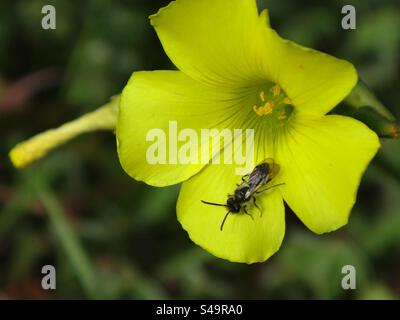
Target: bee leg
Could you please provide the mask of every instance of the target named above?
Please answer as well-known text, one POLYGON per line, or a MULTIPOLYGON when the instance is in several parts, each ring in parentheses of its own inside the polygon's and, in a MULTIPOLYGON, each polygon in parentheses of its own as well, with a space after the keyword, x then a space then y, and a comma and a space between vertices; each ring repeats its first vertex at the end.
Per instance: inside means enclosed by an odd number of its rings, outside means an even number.
POLYGON ((253 198, 252 196, 253 202, 255 207, 260 210, 260 208, 257 204, 256 199, 257 198, 253 196, 253 198))
POLYGON ((254 197, 252 197, 254 205, 260 212, 260 217, 262 217, 262 213, 261 209, 258 205, 256 201, 256 197, 252 196, 254 197))
POLYGON ((252 215, 248 213, 247 208, 245 205, 243 208, 243 212, 244 211, 246 215, 250 216, 253 221, 254 219, 252 215))
MULTIPOLYGON (((242 184, 244 182, 246 182, 247 177, 248 179, 249 174, 247 174, 241 177, 242 184)), ((241 186, 241 184, 236 184, 237 187, 241 186)))

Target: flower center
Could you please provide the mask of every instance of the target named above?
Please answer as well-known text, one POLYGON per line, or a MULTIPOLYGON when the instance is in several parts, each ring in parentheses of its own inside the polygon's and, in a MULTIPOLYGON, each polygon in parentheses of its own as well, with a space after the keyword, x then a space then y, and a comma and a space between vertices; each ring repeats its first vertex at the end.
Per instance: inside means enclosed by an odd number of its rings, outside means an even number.
POLYGON ((259 93, 259 103, 253 106, 253 109, 256 114, 261 117, 268 116, 272 120, 276 120, 280 122, 288 120, 294 109, 289 98, 288 98, 286 94, 278 84, 276 84, 267 90, 261 90, 259 93))

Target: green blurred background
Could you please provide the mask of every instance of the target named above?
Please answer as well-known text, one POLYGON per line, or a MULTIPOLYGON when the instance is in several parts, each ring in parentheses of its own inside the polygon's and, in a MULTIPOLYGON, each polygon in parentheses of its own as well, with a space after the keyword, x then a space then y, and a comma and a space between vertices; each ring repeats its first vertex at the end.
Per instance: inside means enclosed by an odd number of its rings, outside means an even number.
MULTIPOLYGON (((349 225, 334 233, 318 236, 307 230, 292 212, 287 212, 287 230, 284 242, 279 252, 265 263, 253 265, 234 264, 214 257, 192 243, 177 221, 175 215, 175 207, 179 186, 158 189, 149 187, 130 179, 122 170, 117 158, 115 137, 109 132, 86 135, 53 152, 50 156, 26 169, 17 172, 11 165, 6 154, 14 144, 35 134, 73 119, 107 102, 109 97, 120 92, 134 70, 173 69, 146 17, 169 2, 158 0, 89 0, 85 1, 71 0, 1 0, 0 6, 0 299, 80 298, 137 299, 177 298, 310 299, 398 299, 400 295, 400 141, 383 141, 383 147, 364 177, 349 225), (57 290, 41 290, 41 267, 48 263, 57 268, 57 290), (46 4, 55 5, 57 12, 57 30, 41 30, 41 7, 46 4), (357 291, 341 289, 342 265, 355 265, 357 272, 357 291)), ((272 25, 285 37, 300 43, 352 61, 365 81, 396 116, 400 116, 399 68, 400 36, 400 10, 397 0, 322 1, 268 0, 272 25), (354 4, 357 10, 357 31, 341 30, 341 7, 346 4, 354 4)))

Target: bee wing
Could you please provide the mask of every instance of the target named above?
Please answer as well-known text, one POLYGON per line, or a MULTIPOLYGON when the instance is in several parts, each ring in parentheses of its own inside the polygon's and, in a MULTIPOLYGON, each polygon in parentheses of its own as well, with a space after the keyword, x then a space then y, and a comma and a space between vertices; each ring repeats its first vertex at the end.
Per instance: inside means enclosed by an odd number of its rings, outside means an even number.
POLYGON ((273 179, 279 172, 280 171, 280 167, 279 164, 275 163, 273 163, 273 166, 271 168, 271 172, 269 176, 269 179, 273 179))
POLYGON ((246 193, 246 198, 249 198, 263 186, 266 184, 278 174, 280 167, 272 158, 266 158, 256 166, 256 168, 249 174, 243 177, 244 179, 242 183, 238 188, 245 186, 249 188, 246 193), (268 168, 266 172, 265 172, 259 167, 264 164, 268 164, 268 168))
POLYGON ((248 199, 253 195, 256 190, 257 192, 257 187, 255 186, 249 186, 249 188, 246 193, 245 198, 248 199))
POLYGON ((265 159, 261 161, 256 165, 262 165, 260 164, 266 163, 270 165, 273 165, 274 163, 274 159, 272 158, 265 158, 265 159))
POLYGON ((268 179, 268 175, 264 176, 266 177, 261 177, 258 175, 252 175, 249 179, 247 184, 249 188, 249 189, 246 194, 246 198, 250 198, 252 194, 254 194, 261 186, 265 185, 268 179))
POLYGON ((277 164, 273 158, 266 158, 259 164, 263 163, 267 163, 269 165, 270 171, 268 176, 268 180, 270 180, 274 178, 279 172, 280 171, 280 167, 279 164, 277 164))

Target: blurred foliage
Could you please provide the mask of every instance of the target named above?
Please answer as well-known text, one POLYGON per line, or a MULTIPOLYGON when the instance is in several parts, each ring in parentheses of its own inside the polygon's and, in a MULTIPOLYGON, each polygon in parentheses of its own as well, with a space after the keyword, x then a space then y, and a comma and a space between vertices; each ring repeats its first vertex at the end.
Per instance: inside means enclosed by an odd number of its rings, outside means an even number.
MULTIPOLYGON (((72 298, 147 299, 170 298, 220 298, 269 299, 278 298, 399 299, 400 292, 400 141, 383 141, 383 147, 364 177, 349 225, 334 233, 321 236, 313 234, 288 210, 286 237, 280 251, 264 264, 250 265, 235 264, 215 258, 192 243, 175 218, 175 205, 179 187, 156 189, 134 181, 124 174, 117 159, 115 137, 108 133, 91 134, 75 140, 42 161, 22 171, 13 170, 7 156, 9 149, 18 142, 46 129, 57 126, 107 102, 110 96, 119 93, 133 71, 173 68, 146 18, 168 1, 124 0, 7 0, 0 3, 0 298, 11 299, 72 298), (57 268, 57 291, 45 291, 40 288, 41 266, 52 263, 57 268), (57 10, 57 30, 41 30, 41 9, 44 4, 53 4, 57 10), (341 290, 342 266, 350 264, 357 268, 357 290, 341 290)), ((350 60, 356 65, 360 75, 395 116, 400 117, 399 69, 400 11, 397 0, 318 1, 268 0, 272 25, 284 36, 300 43, 350 60), (352 3, 357 8, 357 31, 341 30, 341 6, 352 3)))

